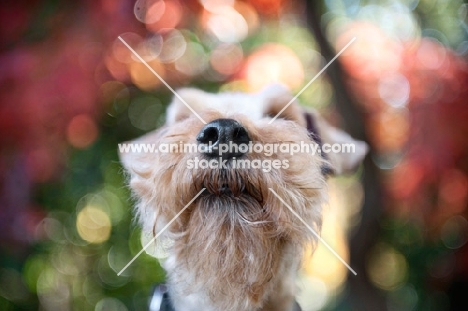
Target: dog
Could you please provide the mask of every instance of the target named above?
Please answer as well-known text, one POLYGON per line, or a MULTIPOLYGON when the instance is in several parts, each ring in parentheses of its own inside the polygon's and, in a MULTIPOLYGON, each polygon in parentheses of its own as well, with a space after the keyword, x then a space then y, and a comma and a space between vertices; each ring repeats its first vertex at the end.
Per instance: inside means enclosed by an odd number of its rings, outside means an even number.
POLYGON ((297 311, 295 277, 307 247, 318 242, 310 227, 319 233, 321 226, 321 206, 326 200, 326 181, 328 175, 341 173, 354 168, 368 151, 365 143, 355 140, 344 132, 331 126, 315 111, 302 108, 289 90, 281 85, 271 85, 257 93, 227 92, 214 94, 191 88, 180 89, 167 109, 165 126, 132 142, 136 144, 174 145, 191 144, 201 147, 195 152, 129 152, 120 154, 121 161, 129 177, 129 185, 136 200, 136 213, 144 229, 155 234, 167 227, 158 239, 169 239, 173 244, 167 249, 168 257, 161 263, 167 273, 167 310, 184 311, 297 311), (270 145, 302 143, 321 144, 351 143, 355 145, 354 153, 298 152, 294 154, 278 150, 269 154, 242 151, 238 148, 220 153, 221 144, 235 146, 253 144, 270 145), (262 161, 276 161, 277 166, 265 171, 266 166, 236 167, 235 163, 242 160, 258 164, 262 161), (210 161, 211 167, 196 167, 194 159, 210 161), (292 102, 274 121, 270 122, 291 100, 292 102), (224 164, 218 167, 212 164, 224 164))

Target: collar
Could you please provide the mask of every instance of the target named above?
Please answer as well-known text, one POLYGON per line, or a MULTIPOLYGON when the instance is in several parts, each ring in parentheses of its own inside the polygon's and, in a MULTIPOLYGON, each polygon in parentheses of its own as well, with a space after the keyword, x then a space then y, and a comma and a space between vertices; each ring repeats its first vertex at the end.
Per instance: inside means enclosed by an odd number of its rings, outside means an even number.
MULTIPOLYGON (((165 284, 161 284, 156 286, 153 292, 153 295, 150 302, 150 311, 175 311, 174 307, 173 306, 167 290, 167 286, 165 284)), ((295 301, 294 311, 301 311, 299 304, 295 301)))
POLYGON ((149 310, 152 311, 175 311, 171 300, 168 291, 167 286, 164 284, 159 284, 154 288, 152 296, 150 300, 150 305, 149 310))

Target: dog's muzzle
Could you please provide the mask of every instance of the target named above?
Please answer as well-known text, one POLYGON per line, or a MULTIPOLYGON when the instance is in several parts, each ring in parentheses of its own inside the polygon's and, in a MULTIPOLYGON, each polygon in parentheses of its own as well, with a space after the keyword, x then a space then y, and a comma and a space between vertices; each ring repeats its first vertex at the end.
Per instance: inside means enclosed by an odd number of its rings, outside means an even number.
POLYGON ((240 123, 232 119, 217 119, 204 126, 196 138, 199 144, 203 145, 203 154, 209 157, 216 157, 220 156, 224 159, 230 159, 243 156, 246 152, 242 152, 243 148, 239 148, 240 145, 245 144, 247 145, 251 141, 247 131, 240 123))

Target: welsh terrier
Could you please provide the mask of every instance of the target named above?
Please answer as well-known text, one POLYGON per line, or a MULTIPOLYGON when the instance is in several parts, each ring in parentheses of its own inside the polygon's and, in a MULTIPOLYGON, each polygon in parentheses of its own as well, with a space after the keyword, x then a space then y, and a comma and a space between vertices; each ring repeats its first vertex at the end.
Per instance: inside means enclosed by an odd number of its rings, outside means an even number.
POLYGON ((182 89, 177 92, 182 99, 175 97, 167 110, 166 125, 132 142, 138 144, 166 145, 181 148, 170 152, 131 152, 119 154, 129 177, 129 184, 137 201, 136 212, 145 230, 152 231, 154 235, 166 227, 159 238, 173 241, 167 250, 168 257, 161 262, 167 272, 168 310, 183 311, 284 311, 300 310, 294 298, 296 292, 295 277, 306 249, 318 241, 309 228, 321 232, 321 206, 326 199, 326 180, 328 175, 350 170, 360 162, 366 153, 366 144, 353 140, 349 135, 331 126, 315 111, 303 109, 295 99, 274 121, 269 122, 295 97, 282 85, 272 85, 256 94, 227 92, 213 94, 190 88, 182 89), (345 144, 352 144, 356 147, 352 153, 315 152, 307 151, 292 152, 292 146, 345 144), (200 147, 185 153, 182 144, 200 147), (205 125, 185 104, 186 102, 206 123, 205 125))

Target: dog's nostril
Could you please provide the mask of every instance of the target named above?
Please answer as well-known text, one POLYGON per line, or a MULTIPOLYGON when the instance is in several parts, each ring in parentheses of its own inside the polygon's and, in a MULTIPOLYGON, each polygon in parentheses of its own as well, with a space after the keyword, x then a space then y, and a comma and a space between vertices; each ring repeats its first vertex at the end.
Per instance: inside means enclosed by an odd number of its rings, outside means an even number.
POLYGON ((239 148, 240 145, 250 143, 250 138, 246 129, 238 122, 232 119, 217 119, 207 124, 200 132, 197 137, 198 143, 206 145, 203 154, 210 156, 221 156, 226 159, 228 159, 241 156, 247 152, 238 150, 246 150, 243 148, 239 148), (220 145, 226 145, 224 148, 220 148, 220 145))
POLYGON ((234 132, 232 141, 236 143, 249 143, 250 139, 248 134, 244 127, 240 126, 234 129, 234 132))
POLYGON ((197 139, 198 142, 207 144, 211 142, 211 144, 215 144, 218 140, 219 138, 218 129, 214 127, 209 127, 203 129, 198 136, 197 139))

